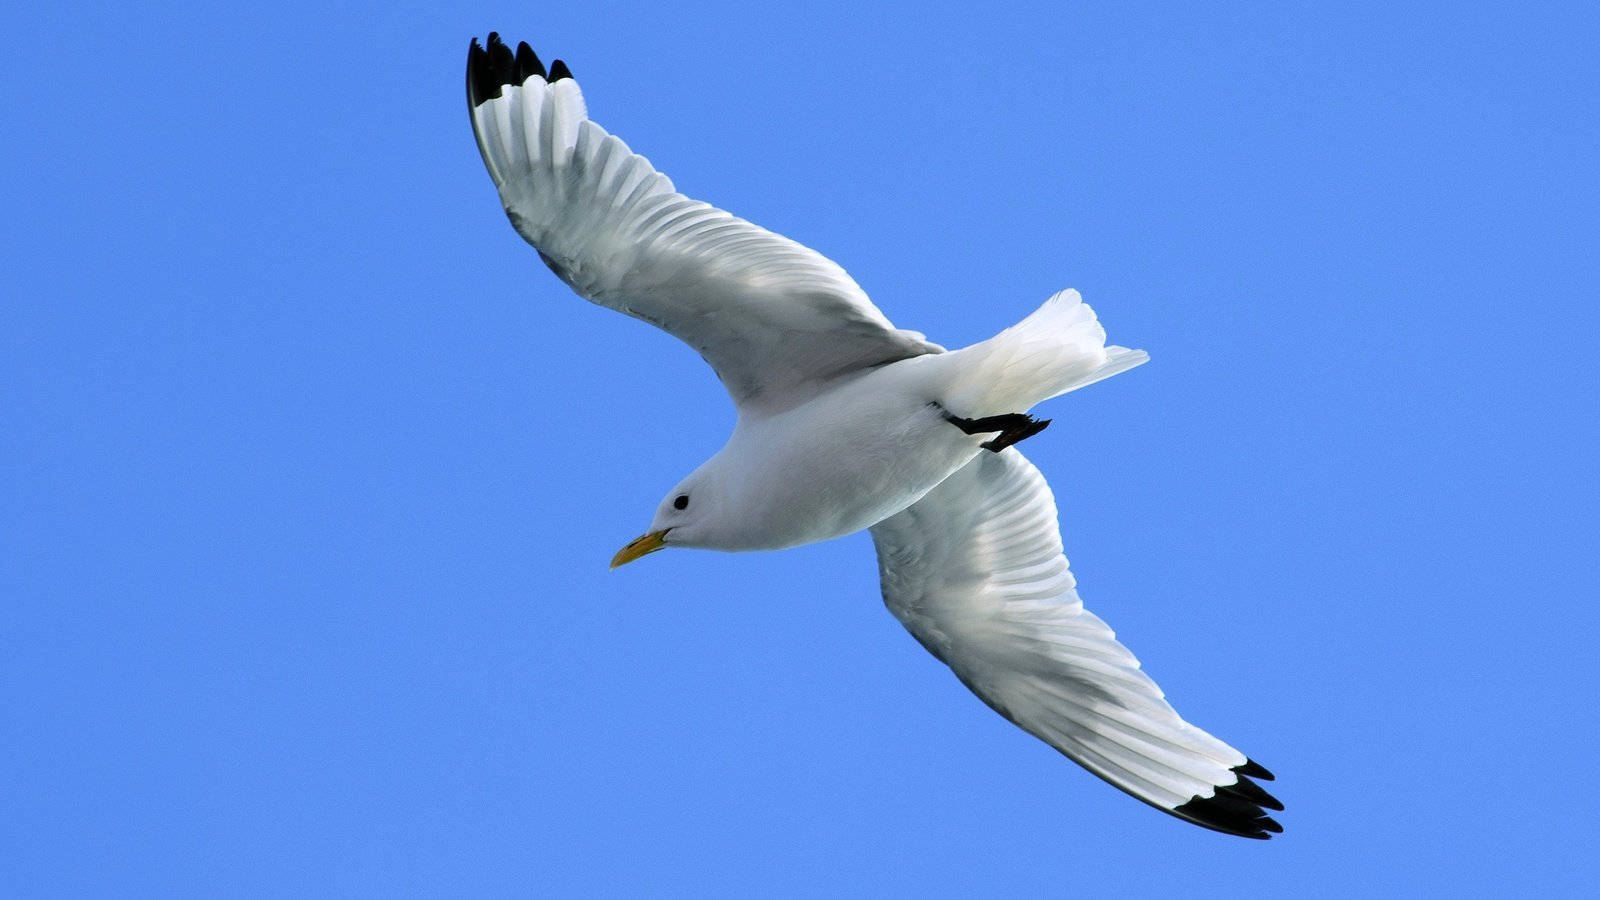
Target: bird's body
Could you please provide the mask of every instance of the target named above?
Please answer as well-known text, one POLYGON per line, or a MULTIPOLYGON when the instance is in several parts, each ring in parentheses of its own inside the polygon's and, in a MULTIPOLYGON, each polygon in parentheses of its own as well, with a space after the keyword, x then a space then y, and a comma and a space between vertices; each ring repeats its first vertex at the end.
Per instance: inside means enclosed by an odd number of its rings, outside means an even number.
POLYGON ((922 387, 929 357, 918 357, 845 379, 805 404, 767 417, 741 417, 726 445, 690 477, 698 481, 712 475, 726 490, 718 499, 726 512, 715 535, 673 543, 722 550, 775 550, 817 542, 861 531, 906 508, 979 453, 982 436, 969 436, 950 426, 922 387))
POLYGON ((513 224, 561 279, 589 300, 656 324, 691 345, 715 368, 740 413, 728 443, 665 495, 646 534, 618 552, 614 566, 667 547, 772 551, 870 530, 877 548, 885 603, 910 632, 991 707, 1115 786, 1164 811, 1215 830, 1262 839, 1281 829, 1263 810, 1283 807, 1250 779, 1272 776, 1235 749, 1181 719, 1106 625, 1083 608, 1061 547, 1053 498, 1041 474, 1012 446, 1049 424, 1027 415, 1034 404, 1140 365, 1145 353, 1105 344, 1105 331, 1075 291, 1061 291, 1020 323, 979 344, 950 352, 890 323, 842 269, 817 253, 680 193, 646 161, 588 119, 582 96, 563 62, 546 68, 525 43, 513 51, 492 34, 487 49, 471 44, 467 94, 479 148, 513 224))
POLYGON ((722 550, 773 550, 821 541, 861 531, 907 508, 983 451, 991 432, 967 433, 951 425, 951 417, 972 420, 1026 411, 1038 402, 1141 363, 1147 358, 1142 352, 1105 347, 1098 323, 1075 292, 1062 292, 1018 326, 977 345, 953 353, 931 352, 842 376, 799 405, 778 412, 741 414, 728 444, 685 481, 715 486, 719 508, 716 533, 672 540, 675 544, 722 550))

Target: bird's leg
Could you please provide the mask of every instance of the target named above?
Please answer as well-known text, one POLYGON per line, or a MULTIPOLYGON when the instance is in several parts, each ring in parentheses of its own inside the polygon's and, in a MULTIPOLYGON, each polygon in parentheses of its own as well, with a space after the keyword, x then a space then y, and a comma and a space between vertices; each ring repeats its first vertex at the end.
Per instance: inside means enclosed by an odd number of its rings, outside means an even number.
POLYGON ((997 453, 1006 448, 1038 433, 1047 427, 1051 420, 1041 420, 1022 413, 1005 414, 973 419, 956 416, 941 408, 942 417, 968 435, 998 432, 997 437, 980 445, 984 449, 997 453))

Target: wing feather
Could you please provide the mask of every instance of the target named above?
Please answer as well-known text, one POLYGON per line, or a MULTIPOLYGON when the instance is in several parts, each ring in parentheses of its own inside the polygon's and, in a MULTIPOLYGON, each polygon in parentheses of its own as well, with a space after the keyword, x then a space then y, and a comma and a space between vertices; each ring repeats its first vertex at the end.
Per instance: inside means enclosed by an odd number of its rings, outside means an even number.
POLYGON ((1263 810, 1283 807, 1249 778, 1272 776, 1238 751, 1179 717, 1133 656, 1100 619, 1083 608, 1061 546, 1054 498, 1039 472, 1013 448, 999 454, 983 454, 908 509, 873 527, 886 605, 911 633, 992 708, 1111 784, 1157 808, 1214 830, 1263 839, 1282 829, 1263 810))
POLYGON ((481 153, 513 225, 555 273, 584 298, 659 326, 694 347, 716 370, 742 414, 771 414, 798 404, 841 375, 943 349, 914 332, 896 329, 841 267, 808 248, 675 191, 671 181, 588 117, 581 91, 559 59, 547 74, 525 43, 515 53, 492 33, 485 49, 474 40, 469 50, 467 82, 471 118, 481 153))

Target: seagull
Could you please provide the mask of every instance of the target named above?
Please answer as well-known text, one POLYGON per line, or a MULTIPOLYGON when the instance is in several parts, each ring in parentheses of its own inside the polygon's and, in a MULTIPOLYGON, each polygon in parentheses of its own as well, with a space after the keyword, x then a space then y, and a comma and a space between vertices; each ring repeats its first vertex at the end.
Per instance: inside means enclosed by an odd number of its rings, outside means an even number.
POLYGON ((560 280, 593 303, 642 319, 689 344, 712 366, 735 404, 738 420, 726 445, 665 495, 646 532, 614 555, 612 569, 668 547, 745 551, 783 549, 869 530, 877 550, 883 601, 915 638, 993 710, 1112 785, 1155 808, 1214 831, 1263 840, 1283 830, 1265 811, 1284 809, 1258 782, 1274 776, 1244 754, 1181 718, 1106 624, 1083 607, 1062 548, 1054 498, 1043 476, 1015 447, 1050 424, 1028 414, 1036 404, 1135 367, 1148 359, 1144 352, 1109 344, 1093 310, 1071 289, 1056 294, 1021 322, 980 343, 951 351, 892 324, 841 266, 800 244, 676 191, 670 179, 588 117, 584 98, 566 62, 543 63, 526 42, 512 48, 491 32, 485 46, 471 40, 466 75, 469 112, 477 144, 510 222, 560 280))

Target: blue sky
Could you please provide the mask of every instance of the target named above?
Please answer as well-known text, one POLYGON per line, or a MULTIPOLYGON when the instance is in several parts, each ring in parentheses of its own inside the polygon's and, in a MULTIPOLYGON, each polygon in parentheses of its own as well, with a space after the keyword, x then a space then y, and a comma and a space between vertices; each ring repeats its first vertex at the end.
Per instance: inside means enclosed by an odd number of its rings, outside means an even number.
POLYGON ((1594 881, 1596 434, 1597 18, 1582 4, 1496 9, 1444 4, 1057 5, 1029 13, 833 4, 767 10, 751 4, 291 3, 267 5, 35 5, 9 13, 3 54, 7 265, 0 267, 0 731, 0 885, 12 896, 1237 896, 1573 895, 1594 881), (1117 342, 1149 350, 1152 364, 1046 406, 1056 425, 1026 448, 1057 490, 1065 540, 1087 604, 1117 629, 1183 714, 1276 770, 1286 835, 1263 845, 1194 829, 1125 798, 986 710, 883 611, 865 535, 778 554, 665 553, 611 574, 606 560, 647 523, 658 497, 725 439, 732 411, 708 369, 673 339, 568 294, 506 224, 472 143, 460 84, 467 39, 494 29, 571 63, 595 117, 696 195, 814 247, 846 266, 895 322, 953 346, 988 337, 1064 286, 1080 288, 1117 342))

